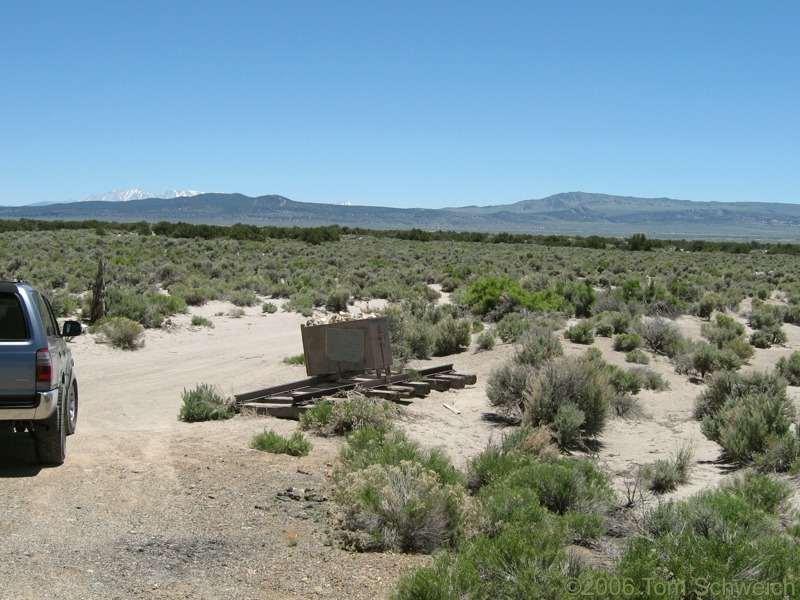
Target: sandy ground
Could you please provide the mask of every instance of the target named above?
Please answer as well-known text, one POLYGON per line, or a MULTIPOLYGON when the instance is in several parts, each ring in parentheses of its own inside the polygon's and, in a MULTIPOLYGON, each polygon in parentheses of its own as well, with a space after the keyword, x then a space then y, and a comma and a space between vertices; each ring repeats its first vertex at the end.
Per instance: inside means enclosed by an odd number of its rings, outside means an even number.
MULTIPOLYGON (((226 396, 306 377, 304 367, 284 364, 283 358, 303 352, 299 326, 307 320, 295 313, 262 314, 260 307, 247 308, 242 318, 229 317, 230 305, 211 303, 190 312, 211 319, 214 328, 190 325, 191 314, 174 317, 169 329, 147 332, 145 348, 134 352, 112 349, 87 334, 71 341, 80 387, 79 431, 68 440, 67 462, 59 468, 42 469, 36 466, 30 442, 7 434, 0 443, 0 598, 125 598, 141 596, 171 598, 386 598, 400 574, 431 559, 427 557, 347 553, 331 544, 326 522, 327 506, 286 502, 279 494, 291 486, 326 492, 340 441, 314 438, 311 455, 301 458, 264 454, 248 448, 251 437, 267 428, 287 436, 297 429, 297 422, 242 415, 229 421, 191 424, 178 421, 182 391, 209 382, 226 396)), ((656 357, 649 366, 670 382, 669 391, 640 393, 647 417, 636 420, 611 420, 601 438, 596 457, 620 490, 640 465, 673 456, 685 441, 693 442, 696 462, 690 482, 673 494, 681 498, 718 483, 728 471, 716 462, 720 448, 705 439, 691 411, 702 386, 676 374, 666 359, 656 357)), ((498 344, 492 352, 475 352, 474 347, 460 354, 416 363, 416 367, 452 363, 459 372, 477 374, 479 383, 462 390, 437 393, 415 401, 407 409, 401 425, 424 446, 443 446, 459 468, 505 431, 491 418, 484 388, 490 371, 514 352, 511 345, 498 344)), ((771 370, 779 358, 800 349, 800 328, 785 325, 789 338, 784 347, 758 351, 746 369, 771 370)), ((623 353, 613 352, 609 338, 595 339, 607 361, 625 366, 623 353)), ((677 321, 688 336, 699 337, 701 320, 685 316, 677 321)), ((566 354, 584 353, 587 348, 562 340, 566 354)), ((800 400, 797 388, 789 388, 795 400, 800 400)))

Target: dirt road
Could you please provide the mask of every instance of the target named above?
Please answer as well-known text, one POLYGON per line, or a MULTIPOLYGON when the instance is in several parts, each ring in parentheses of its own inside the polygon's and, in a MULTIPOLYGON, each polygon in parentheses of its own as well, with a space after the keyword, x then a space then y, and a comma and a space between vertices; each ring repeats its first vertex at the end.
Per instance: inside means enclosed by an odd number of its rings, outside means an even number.
POLYGON ((295 500, 281 494, 291 487, 324 492, 337 450, 337 442, 314 438, 311 456, 300 458, 267 454, 249 449, 250 439, 267 426, 284 435, 296 430, 296 423, 255 417, 189 425, 177 420, 182 390, 204 382, 216 385, 224 395, 305 377, 303 369, 282 364, 282 358, 303 352, 298 326, 305 319, 293 313, 262 315, 254 308, 242 319, 216 315, 229 307, 210 305, 194 313, 211 317, 215 328, 189 327, 188 316, 177 319, 173 331, 148 331, 145 349, 133 352, 118 351, 96 343, 92 335, 71 342, 81 389, 78 433, 68 439, 67 462, 59 468, 38 468, 29 437, 9 434, 0 437, 0 594, 3 600, 35 598, 207 598, 212 599, 384 598, 406 566, 423 563, 427 558, 348 553, 331 544, 327 502, 295 500))

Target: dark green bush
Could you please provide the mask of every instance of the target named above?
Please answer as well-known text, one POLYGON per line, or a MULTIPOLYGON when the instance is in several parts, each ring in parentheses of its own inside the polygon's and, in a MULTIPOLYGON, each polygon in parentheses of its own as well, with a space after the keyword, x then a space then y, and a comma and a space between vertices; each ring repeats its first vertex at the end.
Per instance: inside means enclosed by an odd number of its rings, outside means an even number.
POLYGON ((507 360, 492 370, 487 378, 486 393, 490 405, 498 410, 500 414, 514 420, 522 419, 525 389, 529 378, 534 370, 528 365, 520 364, 513 360, 507 360))
POLYGON ((478 350, 482 350, 486 351, 491 350, 495 347, 495 336, 491 331, 487 330, 481 332, 477 338, 476 342, 478 350))
POLYGON ((728 315, 718 314, 714 322, 710 323, 704 323, 701 328, 701 334, 712 344, 718 348, 723 348, 726 343, 739 339, 743 339, 745 334, 745 327, 728 315))
MULTIPOLYGON (((671 598, 695 597, 687 594, 692 590, 703 595, 710 593, 713 581, 746 584, 782 582, 793 585, 794 575, 800 567, 800 542, 779 534, 776 514, 764 511, 757 496, 752 499, 742 494, 745 490, 774 489, 772 484, 763 485, 760 480, 703 492, 684 502, 663 502, 647 516, 644 527, 648 535, 632 538, 627 544, 616 570, 616 576, 627 579, 637 588, 629 597, 652 597, 645 591, 656 589, 675 590, 671 598), (685 592, 675 582, 684 582, 685 592)), ((743 594, 737 597, 757 598, 760 594, 743 594)), ((720 592, 712 597, 729 596, 720 592)), ((766 492, 766 497, 772 497, 772 492, 766 492)))
POLYGON ((776 366, 776 372, 781 376, 787 380, 790 385, 796 386, 800 386, 800 352, 794 351, 788 358, 784 357, 780 358, 776 366))
POLYGON ((779 396, 764 394, 752 394, 729 399, 717 412, 703 419, 702 428, 704 435, 722 446, 725 459, 736 464, 751 464, 758 455, 766 451, 770 443, 781 439, 785 434, 794 435, 789 431, 795 412, 794 405, 785 392, 779 396))
POLYGON ((352 431, 347 437, 346 444, 341 448, 340 455, 344 472, 363 469, 371 465, 380 465, 385 466, 396 465, 403 461, 413 462, 436 474, 437 478, 444 484, 458 486, 463 485, 463 478, 441 448, 423 449, 419 443, 408 439, 404 431, 381 426, 368 426, 352 431))
POLYGON ((554 421, 557 413, 562 406, 572 404, 584 413, 584 421, 581 427, 582 435, 591 437, 595 436, 603 430, 609 408, 609 403, 614 394, 614 390, 609 381, 606 366, 590 360, 564 357, 549 362, 542 366, 530 379, 524 393, 524 422, 530 426, 551 425, 554 421))
POLYGON ((322 436, 342 436, 362 428, 369 427, 384 430, 390 429, 393 421, 397 415, 397 409, 395 405, 385 400, 369 398, 358 392, 349 392, 347 399, 339 399, 334 402, 322 401, 302 415, 300 424, 301 428, 322 436))
POLYGON ((609 321, 601 320, 595 323, 594 330, 596 335, 600 337, 612 337, 614 333, 614 327, 609 321))
POLYGON ((748 322, 751 327, 756 330, 761 330, 779 327, 784 321, 784 311, 781 307, 773 305, 761 305, 753 308, 748 317, 748 322))
POLYGON ((348 304, 351 298, 350 291, 343 287, 338 287, 331 292, 325 303, 325 308, 329 311, 338 313, 348 311, 348 304))
POLYGON ((782 398, 786 396, 786 381, 781 377, 774 374, 754 372, 741 374, 731 371, 721 371, 712 375, 707 381, 707 387, 697 398, 695 404, 695 417, 701 419, 708 415, 712 415, 719 411, 729 399, 742 397, 761 393, 782 398))
POLYGON ((644 351, 638 350, 633 350, 626 353, 625 358, 626 362, 631 363, 642 365, 646 365, 650 363, 650 358, 644 351))
POLYGON ((564 333, 564 337, 575 343, 588 345, 594 343, 594 329, 589 321, 584 320, 567 329, 564 333))
POLYGON ((504 316, 498 323, 496 330, 497 336, 505 343, 516 342, 526 332, 530 330, 533 326, 532 320, 528 319, 519 312, 513 312, 504 316))
POLYGON ((428 553, 453 544, 460 526, 463 493, 458 486, 443 484, 435 474, 419 464, 409 461, 402 461, 396 465, 372 465, 360 470, 351 471, 338 481, 334 489, 334 497, 341 512, 342 526, 357 534, 346 538, 351 545, 360 550, 390 550, 428 553))
POLYGON ((644 342, 643 338, 638 333, 622 333, 613 338, 613 349, 617 351, 628 352, 641 348, 644 342))
POLYGON ((471 341, 471 322, 467 319, 454 319, 448 316, 437 323, 434 334, 434 355, 439 356, 444 356, 456 353, 469 346, 471 341))
POLYGON ((239 307, 246 307, 255 306, 258 302, 258 298, 253 290, 247 290, 242 289, 238 290, 234 290, 229 293, 227 297, 228 301, 239 307))
POLYGON ((646 378, 644 370, 640 369, 630 369, 616 368, 611 370, 609 380, 611 384, 617 392, 627 392, 634 395, 639 393, 646 384, 646 378))
POLYGON ((537 367, 552 359, 563 355, 563 348, 559 340, 551 330, 539 327, 534 327, 522 336, 515 351, 514 360, 519 364, 533 367, 537 367))
POLYGON ((675 324, 659 317, 644 320, 637 325, 637 331, 642 337, 649 348, 655 353, 672 357, 684 346, 686 342, 675 324))

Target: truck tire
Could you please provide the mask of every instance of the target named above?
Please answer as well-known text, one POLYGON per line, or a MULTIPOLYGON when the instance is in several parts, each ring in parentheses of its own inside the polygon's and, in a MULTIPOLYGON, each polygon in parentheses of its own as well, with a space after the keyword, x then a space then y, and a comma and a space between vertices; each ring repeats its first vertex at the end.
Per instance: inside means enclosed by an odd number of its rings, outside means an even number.
POLYGON ((78 414, 78 387, 77 382, 74 378, 73 380, 67 389, 66 398, 66 424, 66 435, 71 435, 75 433, 77 424, 78 414))
POLYGON ((54 435, 49 431, 44 435, 40 435, 41 432, 34 432, 34 437, 36 456, 38 462, 43 465, 57 466, 64 463, 66 451, 66 436, 68 416, 65 407, 65 398, 63 395, 58 408, 54 424, 58 430, 54 435))

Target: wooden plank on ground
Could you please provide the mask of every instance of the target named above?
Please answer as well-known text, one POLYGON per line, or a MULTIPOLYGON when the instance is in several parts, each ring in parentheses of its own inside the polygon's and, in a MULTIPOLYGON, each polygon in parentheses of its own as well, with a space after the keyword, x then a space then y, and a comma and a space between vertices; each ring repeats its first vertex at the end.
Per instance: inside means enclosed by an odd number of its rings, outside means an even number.
POLYGON ((451 382, 447 380, 438 378, 438 376, 434 377, 427 377, 422 380, 429 385, 431 389, 440 392, 448 391, 452 386, 451 382))

